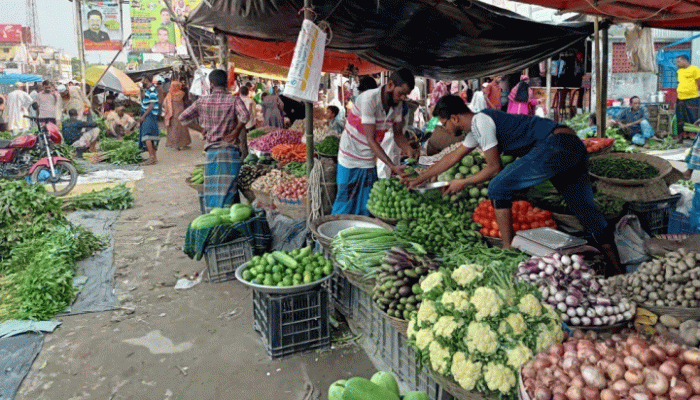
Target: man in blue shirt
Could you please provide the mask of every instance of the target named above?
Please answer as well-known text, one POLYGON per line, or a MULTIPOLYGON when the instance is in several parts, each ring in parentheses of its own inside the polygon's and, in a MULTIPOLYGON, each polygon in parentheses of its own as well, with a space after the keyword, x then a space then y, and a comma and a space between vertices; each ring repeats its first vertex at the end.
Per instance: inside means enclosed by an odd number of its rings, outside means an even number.
POLYGON ((613 119, 612 123, 624 129, 626 137, 638 146, 643 146, 648 138, 650 138, 655 134, 649 122, 649 118, 648 113, 645 107, 641 107, 641 99, 637 96, 633 96, 630 100, 630 107, 623 110, 613 119))
POLYGON ((140 136, 139 147, 141 151, 148 151, 149 157, 142 165, 151 165, 157 163, 156 153, 160 136, 160 131, 158 123, 158 117, 160 113, 160 107, 158 91, 154 84, 152 76, 145 76, 142 82, 144 91, 141 106, 141 116, 139 120, 140 126, 140 136))

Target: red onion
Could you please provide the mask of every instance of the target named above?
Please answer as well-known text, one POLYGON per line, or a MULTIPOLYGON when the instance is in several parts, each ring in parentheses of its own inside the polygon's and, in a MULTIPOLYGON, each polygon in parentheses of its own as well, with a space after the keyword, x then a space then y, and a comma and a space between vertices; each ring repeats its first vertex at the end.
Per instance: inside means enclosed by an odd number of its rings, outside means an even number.
POLYGON ((535 390, 535 394, 534 396, 535 400, 551 400, 552 398, 552 393, 549 389, 543 388, 538 388, 535 390))
POLYGON ((694 395, 700 395, 700 377, 696 376, 689 376, 691 377, 686 377, 686 380, 693 390, 694 395))
POLYGON ((599 400, 600 398, 600 393, 598 389, 594 387, 588 386, 587 386, 583 388, 583 396, 585 400, 599 400))
POLYGON ((645 384, 646 388, 650 390, 653 394, 658 395, 665 394, 668 390, 669 386, 669 382, 667 376, 660 372, 655 370, 652 370, 647 372, 645 379, 645 384))
POLYGON ((677 363, 669 360, 670 361, 666 361, 660 366, 659 367, 659 371, 669 378, 670 378, 674 377, 678 375, 680 369, 677 363))
POLYGON ((678 381, 669 391, 669 395, 672 400, 688 399, 693 393, 691 386, 687 383, 682 381, 678 381))
POLYGON ((567 390, 565 394, 568 399, 569 400, 583 400, 583 392, 581 387, 575 386, 570 386, 568 390, 567 390))
POLYGON ((631 387, 629 383, 625 380, 619 380, 615 382, 614 382, 611 387, 618 395, 623 396, 627 396, 629 392, 631 387))
POLYGON ((694 348, 693 349, 685 350, 682 354, 681 356, 682 360, 689 364, 696 365, 700 365, 700 349, 694 348))
POLYGON ((697 366, 689 364, 686 364, 681 367, 680 371, 683 376, 688 380, 692 376, 700 376, 700 370, 697 366))

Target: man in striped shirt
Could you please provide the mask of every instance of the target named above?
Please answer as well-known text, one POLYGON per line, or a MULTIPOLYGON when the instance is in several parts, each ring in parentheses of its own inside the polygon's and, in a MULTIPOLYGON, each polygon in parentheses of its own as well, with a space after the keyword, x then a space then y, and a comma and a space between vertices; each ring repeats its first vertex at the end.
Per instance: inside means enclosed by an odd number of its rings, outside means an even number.
POLYGON ((160 113, 160 106, 157 88, 154 84, 153 77, 146 75, 142 81, 144 92, 141 104, 141 116, 139 120, 140 126, 140 138, 139 147, 141 151, 148 151, 149 157, 142 165, 152 165, 157 163, 156 153, 158 144, 160 139, 160 130, 158 124, 158 117, 160 113))
POLYGON ((403 101, 415 86, 415 78, 408 69, 401 69, 391 74, 387 84, 376 89, 368 90, 359 95, 348 115, 342 135, 339 148, 337 174, 337 193, 331 214, 345 214, 368 215, 367 203, 372 186, 377 180, 376 160, 378 159, 390 167, 393 174, 402 175, 405 167, 394 163, 381 147, 381 143, 386 133, 392 130, 396 144, 408 155, 415 156, 416 151, 411 148, 403 133, 403 101))

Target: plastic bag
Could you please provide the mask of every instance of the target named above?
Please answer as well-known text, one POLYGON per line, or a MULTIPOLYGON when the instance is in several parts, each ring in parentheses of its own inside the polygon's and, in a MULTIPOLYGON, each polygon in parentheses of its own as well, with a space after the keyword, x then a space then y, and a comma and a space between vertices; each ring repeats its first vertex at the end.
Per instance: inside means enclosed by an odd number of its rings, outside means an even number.
POLYGON ((673 184, 669 186, 670 195, 681 194, 681 198, 677 204, 675 210, 685 215, 685 216, 689 216, 693 205, 694 196, 694 192, 686 187, 678 184, 673 184))
POLYGON ((650 258, 645 252, 644 245, 645 241, 651 237, 642 229, 638 216, 631 214, 622 217, 618 223, 615 232, 615 241, 619 254, 621 264, 644 262, 650 258))

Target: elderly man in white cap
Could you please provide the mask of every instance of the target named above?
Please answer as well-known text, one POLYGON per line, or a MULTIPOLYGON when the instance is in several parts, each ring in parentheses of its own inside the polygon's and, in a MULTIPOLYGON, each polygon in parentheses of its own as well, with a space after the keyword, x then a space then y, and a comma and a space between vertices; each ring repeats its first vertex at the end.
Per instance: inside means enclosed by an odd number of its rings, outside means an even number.
POLYGON ((79 120, 85 121, 90 110, 90 104, 83 90, 78 86, 72 86, 58 85, 57 90, 61 98, 61 107, 62 113, 68 115, 68 112, 72 109, 77 111, 79 120))
POLYGON ((26 118, 24 116, 28 115, 29 107, 33 106, 35 103, 29 95, 24 89, 24 84, 20 83, 17 83, 17 89, 9 93, 7 97, 7 102, 5 112, 5 117, 7 124, 7 128, 15 134, 25 131, 28 131, 30 127, 30 121, 26 118))

